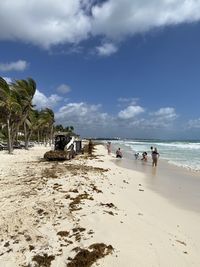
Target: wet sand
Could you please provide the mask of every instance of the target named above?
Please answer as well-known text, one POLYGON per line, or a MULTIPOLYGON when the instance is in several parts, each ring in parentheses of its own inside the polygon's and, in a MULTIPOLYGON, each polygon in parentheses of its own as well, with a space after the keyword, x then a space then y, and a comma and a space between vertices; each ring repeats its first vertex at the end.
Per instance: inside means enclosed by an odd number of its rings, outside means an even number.
POLYGON ((176 205, 180 206, 181 208, 190 210, 200 212, 200 173, 191 171, 183 168, 172 165, 161 159, 158 160, 158 167, 152 167, 152 162, 149 157, 147 162, 144 162, 139 159, 137 160, 133 159, 129 159, 125 157, 121 160, 113 159, 116 165, 122 167, 138 171, 145 174, 145 181, 147 185, 150 189, 164 197, 169 201, 176 205))

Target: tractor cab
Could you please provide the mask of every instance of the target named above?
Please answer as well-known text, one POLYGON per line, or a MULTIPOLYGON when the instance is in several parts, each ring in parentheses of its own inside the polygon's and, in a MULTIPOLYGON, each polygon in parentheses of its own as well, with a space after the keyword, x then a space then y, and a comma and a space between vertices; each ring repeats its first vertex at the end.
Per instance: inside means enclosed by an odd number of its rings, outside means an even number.
POLYGON ((59 150, 64 151, 65 148, 67 144, 71 141, 72 137, 69 135, 58 134, 56 135, 55 136, 55 143, 54 150, 59 150))

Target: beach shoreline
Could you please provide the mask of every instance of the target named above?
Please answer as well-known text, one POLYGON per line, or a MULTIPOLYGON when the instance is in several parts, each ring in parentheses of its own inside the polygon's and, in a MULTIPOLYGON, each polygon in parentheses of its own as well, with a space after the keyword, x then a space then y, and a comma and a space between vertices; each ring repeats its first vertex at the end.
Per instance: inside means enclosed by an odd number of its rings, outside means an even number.
POLYGON ((152 167, 152 161, 150 157, 146 163, 140 160, 141 159, 135 160, 133 157, 132 159, 125 157, 121 160, 116 159, 114 153, 112 156, 112 160, 117 166, 140 172, 140 173, 145 174, 147 186, 152 190, 157 193, 178 205, 183 208, 196 211, 200 211, 200 198, 195 196, 199 195, 200 181, 200 173, 198 172, 189 170, 169 163, 165 160, 161 159, 158 160, 158 167, 152 167))
POLYGON ((70 161, 60 162, 48 162, 43 160, 43 154, 51 148, 45 147, 36 147, 26 151, 14 151, 14 155, 7 155, 4 151, 0 153, 0 180, 2 191, 0 198, 0 228, 2 238, 0 244, 0 266, 10 267, 27 266, 38 266, 37 260, 42 258, 48 260, 51 267, 81 266, 77 265, 71 265, 82 249, 86 249, 89 256, 93 247, 101 246, 102 255, 98 256, 92 266, 112 267, 137 266, 156 266, 177 266, 183 267, 200 265, 199 253, 200 233, 199 229, 200 219, 199 211, 188 208, 184 208, 152 188, 155 184, 155 177, 161 184, 164 183, 161 163, 156 169, 160 176, 152 177, 148 171, 144 172, 127 168, 120 163, 125 163, 124 158, 116 164, 114 155, 108 155, 104 145, 97 145, 93 156, 81 155, 70 161))

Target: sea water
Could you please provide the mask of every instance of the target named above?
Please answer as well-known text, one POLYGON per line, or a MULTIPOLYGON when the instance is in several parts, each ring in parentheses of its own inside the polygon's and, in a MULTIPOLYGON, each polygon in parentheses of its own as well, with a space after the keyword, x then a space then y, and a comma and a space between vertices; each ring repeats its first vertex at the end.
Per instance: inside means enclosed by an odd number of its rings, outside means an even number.
POLYGON ((146 151, 151 158, 151 151, 150 147, 152 146, 157 149, 160 154, 160 159, 165 159, 168 163, 173 164, 177 166, 186 168, 195 171, 200 171, 200 141, 178 141, 144 140, 113 140, 112 143, 115 147, 120 147, 128 156, 134 158, 134 155, 137 151, 140 155, 140 159, 143 152, 146 151))

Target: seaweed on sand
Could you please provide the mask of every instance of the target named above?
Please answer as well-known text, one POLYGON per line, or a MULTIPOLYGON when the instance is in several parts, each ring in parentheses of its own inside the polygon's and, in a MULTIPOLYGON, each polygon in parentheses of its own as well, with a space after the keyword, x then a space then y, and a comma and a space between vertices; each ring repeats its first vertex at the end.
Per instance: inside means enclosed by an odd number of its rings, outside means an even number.
POLYGON ((55 258, 55 256, 51 255, 47 256, 49 255, 46 254, 42 255, 35 255, 32 259, 32 261, 36 262, 38 265, 38 267, 50 267, 51 265, 51 260, 52 262, 55 258))
POLYGON ((73 259, 69 258, 68 258, 70 261, 67 265, 66 267, 89 267, 99 259, 103 258, 104 257, 113 252, 113 247, 110 245, 108 245, 108 246, 103 243, 97 243, 90 245, 88 249, 84 249, 78 248, 74 249, 78 252, 76 255, 73 259))
POLYGON ((94 200, 93 197, 92 197, 87 193, 86 192, 83 194, 81 194, 77 196, 74 198, 71 199, 73 200, 69 205, 70 211, 75 211, 80 209, 82 209, 77 206, 82 202, 80 201, 85 199, 88 200, 94 200))

